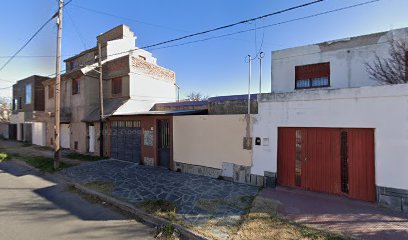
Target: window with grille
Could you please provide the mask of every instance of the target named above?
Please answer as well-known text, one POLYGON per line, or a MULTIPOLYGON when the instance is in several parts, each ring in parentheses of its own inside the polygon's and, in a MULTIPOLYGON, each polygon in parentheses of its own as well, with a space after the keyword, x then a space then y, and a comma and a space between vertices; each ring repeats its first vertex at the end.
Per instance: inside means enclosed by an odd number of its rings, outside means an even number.
POLYGON ((308 65, 298 66, 295 67, 295 89, 320 88, 319 87, 330 87, 330 62, 325 63, 321 63, 308 65))
POLYGON ((122 86, 122 78, 120 77, 116 77, 118 78, 113 78, 111 84, 112 94, 115 95, 121 94, 122 86))
POLYGON ((72 95, 75 95, 80 93, 80 83, 79 79, 72 79, 72 95))

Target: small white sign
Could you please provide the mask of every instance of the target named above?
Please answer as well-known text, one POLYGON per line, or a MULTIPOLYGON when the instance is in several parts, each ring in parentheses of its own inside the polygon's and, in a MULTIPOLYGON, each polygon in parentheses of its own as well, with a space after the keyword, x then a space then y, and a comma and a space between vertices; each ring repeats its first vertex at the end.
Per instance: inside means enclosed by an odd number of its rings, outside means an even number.
POLYGON ((262 145, 265 146, 269 146, 269 138, 262 138, 262 145))

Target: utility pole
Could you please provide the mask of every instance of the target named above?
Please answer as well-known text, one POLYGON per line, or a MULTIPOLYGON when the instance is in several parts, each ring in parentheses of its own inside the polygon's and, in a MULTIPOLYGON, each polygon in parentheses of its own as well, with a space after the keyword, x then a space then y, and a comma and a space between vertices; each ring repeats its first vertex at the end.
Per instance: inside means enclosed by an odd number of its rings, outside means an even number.
POLYGON ((62 27, 62 18, 63 0, 58 0, 59 5, 57 23, 58 27, 57 36, 57 43, 56 66, 56 74, 55 93, 56 91, 55 100, 55 130, 54 153, 54 169, 58 169, 60 166, 60 129, 60 97, 61 91, 60 93, 61 87, 60 89, 61 81, 60 71, 61 57, 61 49, 62 27))
POLYGON ((99 137, 100 143, 100 156, 103 157, 104 137, 103 129, 104 112, 104 108, 103 101, 104 103, 103 96, 103 84, 102 65, 102 47, 100 42, 98 39, 98 60, 99 80, 99 87, 100 107, 100 139, 99 137))
POLYGON ((177 102, 180 102, 180 87, 176 84, 178 83, 173 84, 176 86, 177 90, 177 102))
POLYGON ((248 89, 248 118, 250 115, 250 109, 251 93, 251 74, 252 76, 251 62, 252 60, 251 55, 248 55, 249 70, 249 74, 248 89))
POLYGON ((260 71, 259 75, 260 73, 259 78, 259 94, 263 93, 262 92, 262 59, 264 56, 264 52, 260 52, 259 55, 259 61, 260 71))

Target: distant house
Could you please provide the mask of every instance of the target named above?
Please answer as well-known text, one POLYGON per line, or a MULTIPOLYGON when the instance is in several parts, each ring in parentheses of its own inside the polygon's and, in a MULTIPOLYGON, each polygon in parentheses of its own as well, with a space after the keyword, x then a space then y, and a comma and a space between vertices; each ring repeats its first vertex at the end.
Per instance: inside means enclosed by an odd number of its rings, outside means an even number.
POLYGON ((300 90, 322 88, 329 89, 350 88, 381 85, 382 84, 371 79, 367 73, 366 68, 366 64, 372 62, 375 58, 376 54, 383 57, 389 57, 390 40, 402 40, 406 39, 408 28, 406 29, 400 29, 391 31, 341 39, 303 46, 274 51, 272 52, 271 65, 271 89, 272 93, 292 92, 300 90))
MULTIPOLYGON (((135 43, 136 38, 127 25, 121 25, 98 36, 97 40, 102 46, 103 80, 104 118, 116 114, 124 114, 128 112, 147 111, 157 102, 168 101, 176 101, 175 72, 157 65, 157 60, 150 52, 136 48, 135 43)), ((62 75, 61 94, 61 147, 74 150, 80 153, 100 154, 99 130, 100 118, 99 77, 97 65, 98 59, 98 48, 92 48, 65 60, 67 72, 62 75)), ((45 109, 51 116, 48 120, 48 128, 47 145, 53 145, 54 139, 53 129, 54 125, 55 101, 55 79, 50 79, 44 83, 46 100, 45 109)))
POLYGON ((44 89, 42 83, 50 78, 44 77, 35 75, 18 81, 13 86, 12 113, 10 120, 9 138, 15 140, 31 143, 38 145, 45 146, 46 142, 45 143, 46 129, 45 122, 47 117, 44 112, 45 107, 44 98, 44 89))

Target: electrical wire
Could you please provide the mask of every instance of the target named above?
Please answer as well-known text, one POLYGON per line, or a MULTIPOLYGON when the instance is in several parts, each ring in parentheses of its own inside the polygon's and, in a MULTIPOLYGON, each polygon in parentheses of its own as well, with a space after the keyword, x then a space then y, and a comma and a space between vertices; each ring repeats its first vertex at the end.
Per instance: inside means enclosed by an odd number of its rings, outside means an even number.
MULTIPOLYGON (((200 35, 236 26, 242 24, 250 23, 259 19, 263 19, 272 16, 287 12, 314 4, 317 4, 326 0, 317 0, 311 2, 300 5, 295 6, 264 15, 257 17, 245 20, 231 24, 204 31, 196 33, 191 34, 177 38, 145 46, 134 49, 121 52, 108 55, 106 57, 130 53, 134 51, 141 50, 145 49, 154 50, 172 47, 185 45, 191 43, 200 42, 212 39, 229 36, 245 32, 254 31, 255 29, 251 29, 237 32, 232 34, 227 34, 219 36, 210 37, 205 39, 198 40, 180 44, 173 45, 157 48, 153 48, 153 47, 166 44, 172 42, 178 41, 184 39, 189 38, 200 35)), ((265 27, 260 27, 260 29, 265 27)), ((376 0, 374 1, 380 1, 376 0)))
POLYGON ((89 8, 76 4, 72 3, 71 6, 79 8, 83 10, 95 13, 102 15, 109 16, 115 18, 126 20, 142 24, 159 28, 167 29, 176 31, 181 32, 188 32, 188 31, 171 27, 166 26, 142 21, 127 17, 125 17, 117 15, 102 11, 89 8))
POLYGON ((284 24, 298 21, 315 17, 325 15, 332 13, 349 9, 361 6, 370 4, 375 2, 379 2, 381 0, 371 0, 373 1, 369 1, 357 4, 344 7, 331 10, 298 18, 293 19, 280 22, 263 26, 256 28, 248 29, 230 33, 202 39, 186 42, 179 44, 170 45, 162 47, 155 48, 149 49, 149 51, 153 51, 155 50, 168 48, 190 44, 200 42, 207 41, 212 39, 216 39, 230 36, 248 32, 253 31, 257 29, 262 29, 276 26, 284 24))
MULTIPOLYGON (((361 3, 348 6, 327 11, 302 17, 271 24, 258 27, 255 29, 263 29, 284 24, 298 21, 311 18, 329 14, 332 13, 345 10, 370 4, 375 2, 379 2, 381 0, 371 0, 373 1, 368 1, 361 3)), ((151 51, 168 48, 174 47, 181 46, 194 43, 206 41, 213 39, 221 38, 252 31, 256 30, 253 28, 249 29, 235 32, 216 36, 206 38, 193 41, 185 42, 180 44, 176 44, 162 47, 152 48, 148 50, 151 51)), ((131 50, 113 54, 107 55, 109 56, 113 56, 126 53, 130 53, 141 49, 148 48, 149 46, 145 47, 144 47, 131 50)), ((164 44, 164 42, 156 44, 150 45, 151 46, 155 45, 164 44)), ((46 76, 50 77, 56 75, 54 74, 56 73, 48 75, 46 76)), ((66 70, 61 71, 62 72, 66 70)))
POLYGON ((83 50, 86 50, 87 48, 86 42, 84 38, 79 30, 78 26, 76 24, 70 14, 69 11, 66 11, 65 13, 68 17, 72 25, 83 46, 83 50))
MULTIPOLYGON (((49 18, 46 22, 42 24, 38 30, 24 43, 22 47, 17 50, 0 68, 0 72, 19 54, 39 33, 48 25, 48 23, 52 21, 57 15, 58 17, 58 12, 57 12, 49 18)), ((71 0, 67 2, 62 6, 64 7, 73 1, 71 0)))
POLYGON ((172 42, 177 41, 196 36, 201 35, 220 30, 232 27, 246 23, 252 22, 256 20, 261 19, 280 14, 311 5, 319 3, 324 1, 326 0, 316 0, 311 2, 299 5, 285 9, 271 13, 261 16, 245 20, 240 21, 235 23, 223 26, 208 30, 196 33, 191 34, 173 39, 154 44, 143 47, 143 49, 157 46, 166 44, 172 42))

